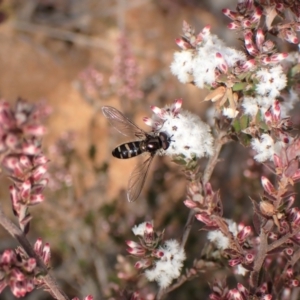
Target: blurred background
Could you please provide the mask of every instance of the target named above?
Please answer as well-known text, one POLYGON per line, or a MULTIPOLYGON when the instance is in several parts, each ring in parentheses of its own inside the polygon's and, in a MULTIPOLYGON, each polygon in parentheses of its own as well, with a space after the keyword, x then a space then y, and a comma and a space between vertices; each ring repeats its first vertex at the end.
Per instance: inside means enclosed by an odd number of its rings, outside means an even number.
MULTIPOLYGON (((182 85, 172 75, 169 68, 174 52, 178 50, 174 40, 181 35, 182 22, 186 19, 199 33, 205 25, 211 25, 211 31, 232 46, 240 47, 237 34, 226 29, 229 20, 222 15, 221 8, 235 9, 236 1, 173 0, 3 0, 0 7, 0 67, 0 97, 13 104, 19 96, 31 102, 45 101, 53 111, 46 123, 48 131, 44 143, 45 152, 49 158, 49 183, 44 204, 31 208, 33 219, 28 237, 33 244, 38 236, 51 245, 53 272, 66 293, 71 297, 91 294, 97 299, 128 299, 120 297, 123 290, 134 291, 139 290, 144 299, 154 299, 156 288, 155 283, 147 283, 133 268, 135 260, 127 255, 125 240, 134 239, 131 228, 136 224, 153 219, 155 228, 159 230, 165 229, 165 238, 180 239, 189 211, 184 205, 186 181, 182 171, 166 157, 155 158, 141 196, 136 203, 128 203, 126 199, 126 187, 131 171, 144 158, 138 157, 128 160, 119 160, 111 156, 111 151, 119 144, 127 140, 109 125, 101 112, 101 105, 115 106, 145 130, 150 130, 142 123, 142 117, 151 116, 150 105, 163 106, 171 103, 177 98, 183 98, 183 107, 205 118, 209 104, 201 102, 207 92, 190 85, 182 85)), ((259 181, 251 181, 260 173, 257 165, 247 159, 247 150, 238 145, 228 144, 222 152, 223 161, 218 166, 212 179, 213 188, 220 190, 224 205, 225 215, 233 219, 235 215, 249 224, 251 216, 240 214, 250 202, 248 196, 260 189, 259 181)), ((167 299, 205 299, 209 292, 208 281, 213 280, 209 273, 190 282, 168 295, 167 299)), ((191 267, 194 258, 200 258, 203 252, 205 233, 199 231, 201 223, 195 223, 187 248, 186 267, 191 267)), ((8 193, 9 181, 2 175, 1 182, 1 204, 13 220, 8 193)), ((0 228, 1 239, 0 250, 14 248, 18 245, 0 228)), ((38 289, 24 299, 53 299, 46 293, 38 289)), ((15 299, 7 288, 0 299, 15 299)), ((226 267, 219 272, 226 275, 226 267)))

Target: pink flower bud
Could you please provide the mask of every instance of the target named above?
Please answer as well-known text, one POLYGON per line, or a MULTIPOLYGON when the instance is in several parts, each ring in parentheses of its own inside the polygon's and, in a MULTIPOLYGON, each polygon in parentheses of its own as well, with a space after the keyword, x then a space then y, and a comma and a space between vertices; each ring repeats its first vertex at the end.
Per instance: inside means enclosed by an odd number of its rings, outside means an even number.
POLYGON ((138 256, 144 256, 146 252, 146 250, 144 248, 140 247, 137 247, 133 248, 129 248, 125 249, 128 250, 126 251, 133 255, 138 256))
POLYGON ((41 255, 42 251, 41 253, 42 249, 42 239, 40 238, 38 238, 35 243, 34 246, 34 251, 39 255, 41 255))
POLYGON ((241 27, 238 23, 234 22, 232 22, 227 25, 228 29, 233 30, 237 29, 241 27))
POLYGON ((33 172, 32 176, 35 181, 39 181, 42 177, 47 171, 47 169, 45 165, 41 165, 37 167, 33 172))
POLYGON ((31 167, 31 163, 29 158, 27 157, 29 156, 23 155, 22 155, 19 160, 21 166, 28 169, 29 168, 31 167))
POLYGON ((279 62, 284 59, 288 56, 288 53, 277 53, 270 56, 270 58, 271 62, 275 62, 273 63, 279 62))
POLYGON ((247 264, 251 264, 254 260, 254 255, 250 253, 248 253, 247 255, 246 253, 245 260, 246 265, 247 264))
POLYGON ((250 226, 246 226, 238 233, 237 237, 240 243, 244 242, 249 235, 250 235, 252 231, 250 226))
POLYGON ((24 267, 25 268, 27 272, 32 272, 35 268, 37 264, 35 258, 29 258, 26 263, 24 267))
POLYGON ((294 252, 295 251, 291 248, 289 247, 284 249, 285 252, 288 256, 292 256, 294 252))
POLYGON ((261 178, 261 182, 264 189, 269 195, 271 195, 275 193, 275 189, 271 182, 265 177, 263 175, 261 178))
POLYGON ((181 108, 183 101, 183 100, 181 97, 180 99, 176 99, 173 104, 172 107, 172 111, 175 115, 178 114, 181 108))
POLYGON ((233 290, 229 290, 228 295, 229 299, 234 300, 243 300, 243 298, 239 291, 236 289, 231 289, 233 290))
POLYGON ((153 256, 159 258, 163 257, 164 256, 164 252, 161 250, 156 249, 152 251, 153 256))
POLYGON ((231 20, 235 20, 237 18, 238 14, 236 12, 232 11, 227 8, 223 9, 222 8, 222 13, 226 16, 230 18, 231 20))
POLYGON ((47 267, 50 261, 51 255, 50 246, 49 242, 48 244, 47 242, 43 248, 42 254, 42 258, 46 266, 47 264, 47 267))
POLYGON ((254 67, 256 63, 254 59, 250 59, 252 60, 249 60, 245 62, 240 66, 242 70, 246 72, 246 71, 250 70, 254 67))
POLYGON ((192 48, 191 44, 184 40, 185 39, 180 38, 176 38, 175 41, 175 42, 181 49, 185 50, 190 49, 192 48))
POLYGON ((9 133, 6 138, 5 141, 5 145, 6 143, 7 147, 14 150, 16 147, 19 141, 18 140, 17 136, 15 134, 9 133))
POLYGON ((229 260, 228 264, 232 267, 237 265, 241 263, 241 259, 239 258, 235 258, 237 259, 233 259, 229 260))
POLYGON ((217 52, 219 53, 216 53, 216 59, 218 62, 218 67, 223 73, 227 73, 228 69, 228 66, 221 53, 217 52))
POLYGON ((183 202, 188 208, 192 209, 197 207, 198 206, 197 203, 191 200, 188 199, 183 202))
POLYGON ((45 196, 42 194, 35 194, 30 196, 30 200, 29 204, 32 205, 36 205, 44 201, 45 200, 45 196))
POLYGON ((298 44, 299 41, 296 34, 293 30, 286 29, 281 31, 283 33, 284 39, 291 43, 296 44, 298 44))
POLYGON ((23 126, 24 133, 28 135, 37 136, 43 136, 45 134, 46 130, 44 126, 40 125, 25 125, 27 126, 23 126))
POLYGON ((295 279, 294 279, 291 281, 291 285, 294 287, 298 287, 299 285, 299 280, 295 279))
POLYGON ((265 36, 262 29, 260 27, 257 31, 256 38, 256 46, 257 44, 258 48, 262 48, 261 47, 265 39, 265 36))
POLYGON ((146 224, 145 233, 148 234, 152 234, 153 232, 153 224, 148 222, 146 224))
POLYGON ((274 121, 277 122, 280 120, 281 110, 280 106, 279 101, 275 101, 273 105, 273 113, 274 121))
POLYGON ((36 145, 28 143, 25 143, 22 148, 23 153, 27 155, 34 155, 38 154, 40 150, 36 145))
POLYGON ((10 249, 6 250, 5 250, 0 257, 0 263, 5 265, 9 265, 14 264, 16 260, 16 256, 14 251, 10 249))
POLYGON ((25 278, 25 276, 19 269, 13 268, 10 273, 14 280, 19 281, 23 281, 25 278))
POLYGON ((267 124, 273 123, 272 122, 272 114, 269 110, 265 112, 264 117, 267 124))
POLYGON ((210 226, 216 226, 216 223, 210 219, 210 217, 206 214, 196 214, 195 216, 197 220, 198 220, 204 223, 205 225, 210 226))

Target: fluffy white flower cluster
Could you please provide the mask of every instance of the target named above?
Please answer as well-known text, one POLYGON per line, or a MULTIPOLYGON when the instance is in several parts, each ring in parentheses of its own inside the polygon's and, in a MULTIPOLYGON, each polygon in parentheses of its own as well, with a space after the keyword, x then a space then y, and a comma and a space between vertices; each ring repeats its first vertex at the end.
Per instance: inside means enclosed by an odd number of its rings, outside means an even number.
MULTIPOLYGON (((229 248, 229 239, 219 230, 215 230, 213 231, 209 231, 208 235, 207 236, 210 241, 215 244, 218 249, 223 250, 229 248)), ((233 221, 229 219, 226 219, 226 221, 228 225, 229 231, 235 236, 237 236, 238 232, 238 228, 237 224, 233 221)))
POLYGON ((259 110, 264 117, 264 113, 272 106, 274 102, 276 97, 279 96, 281 90, 286 87, 287 81, 286 75, 284 74, 281 66, 277 65, 268 69, 264 68, 256 72, 256 77, 259 82, 256 86, 256 91, 258 95, 254 97, 245 97, 242 104, 245 113, 255 117, 259 110))
POLYGON ((198 43, 195 49, 185 49, 179 52, 175 52, 173 61, 170 67, 173 74, 177 77, 180 82, 185 83, 194 82, 197 87, 203 88, 205 84, 212 85, 216 80, 216 69, 221 70, 220 65, 224 63, 226 64, 228 68, 232 67, 239 61, 246 61, 245 53, 226 46, 224 42, 215 35, 211 34, 209 29, 207 26, 201 33, 202 40, 198 43))
POLYGON ((179 243, 175 240, 168 240, 163 245, 158 248, 159 251, 163 252, 163 256, 155 262, 154 268, 145 271, 145 275, 149 281, 156 281, 161 288, 166 288, 171 284, 172 280, 178 278, 180 275, 181 270, 183 266, 183 262, 186 258, 185 254, 184 249, 180 247, 179 243))
POLYGON ((161 150, 159 154, 163 155, 175 156, 178 155, 184 155, 185 158, 190 159, 194 157, 199 158, 211 155, 214 153, 213 142, 213 138, 210 131, 210 127, 197 116, 187 111, 181 110, 182 101, 181 99, 175 101, 173 105, 161 109, 157 107, 151 107, 154 113, 151 119, 149 118, 144 118, 145 123, 153 128, 154 131, 166 133, 170 139, 170 146, 165 150, 161 150))
POLYGON ((255 160, 259 162, 264 162, 268 160, 273 161, 274 155, 279 149, 281 145, 279 141, 275 143, 272 137, 268 134, 262 134, 260 138, 261 139, 256 138, 252 139, 251 144, 252 147, 257 153, 254 157, 255 160))

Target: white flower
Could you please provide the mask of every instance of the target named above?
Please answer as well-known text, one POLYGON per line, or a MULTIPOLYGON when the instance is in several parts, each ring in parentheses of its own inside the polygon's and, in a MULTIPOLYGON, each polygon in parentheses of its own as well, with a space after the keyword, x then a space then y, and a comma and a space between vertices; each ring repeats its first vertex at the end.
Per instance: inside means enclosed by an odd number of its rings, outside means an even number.
POLYGON ((176 100, 172 106, 166 106, 165 108, 161 109, 157 107, 152 107, 154 114, 151 119, 146 118, 144 120, 146 124, 152 126, 153 130, 157 132, 165 132, 170 139, 170 146, 165 150, 160 150, 159 154, 172 156, 183 155, 186 159, 200 158, 206 156, 212 155, 214 151, 213 144, 213 138, 210 132, 210 127, 197 116, 187 111, 182 110, 180 111, 182 100, 176 100))
POLYGON ((149 281, 157 281, 157 282, 161 288, 165 288, 171 284, 172 280, 178 278, 180 275, 181 270, 183 266, 183 262, 186 258, 185 254, 184 249, 180 247, 179 243, 175 240, 167 240, 164 245, 159 247, 158 250, 163 252, 164 254, 159 260, 155 262, 155 265, 153 269, 147 270, 145 271, 145 275, 149 281))
POLYGON ((252 148, 258 153, 253 158, 259 162, 264 162, 268 160, 273 160, 274 152, 275 154, 274 147, 274 141, 270 135, 266 134, 262 134, 261 138, 260 139, 256 138, 252 139, 251 144, 252 148))
POLYGON ((177 75, 179 81, 183 83, 187 83, 192 81, 192 75, 191 77, 192 72, 193 62, 193 56, 192 52, 187 50, 188 51, 176 52, 174 54, 174 60, 172 63, 170 67, 171 68, 171 72, 175 75, 177 75))
MULTIPOLYGON (((230 240, 219 230, 213 230, 215 231, 210 231, 207 236, 210 241, 215 244, 217 248, 223 250, 228 248, 230 240)), ((229 219, 224 220, 227 222, 229 231, 234 235, 232 236, 237 236, 238 232, 238 228, 237 224, 233 221, 229 219)))
POLYGON ((205 84, 210 85, 216 81, 216 70, 220 68, 220 64, 225 64, 229 68, 234 66, 237 62, 247 60, 243 52, 242 52, 226 46, 224 42, 215 35, 211 34, 207 26, 198 36, 198 38, 201 34, 201 38, 197 44, 195 49, 185 49, 180 52, 176 52, 174 55, 174 59, 171 65, 171 70, 174 75, 178 77, 179 81, 184 83, 193 81, 197 87, 202 88, 205 84), (217 57, 222 57, 222 63, 217 57))
POLYGON ((144 222, 138 225, 135 225, 132 229, 133 233, 135 234, 133 235, 139 236, 143 236, 145 232, 146 230, 147 232, 147 224, 152 223, 152 221, 150 222, 144 222))
POLYGON ((263 96, 269 96, 270 98, 274 98, 278 96, 279 96, 281 90, 285 87, 287 83, 287 79, 286 76, 283 72, 282 66, 281 65, 277 65, 268 69, 267 68, 263 68, 256 72, 256 76, 259 82, 256 86, 256 89, 257 93, 263 96))
POLYGON ((259 108, 258 104, 256 100, 256 98, 252 97, 244 97, 242 104, 245 113, 251 115, 253 117, 255 117, 257 114, 259 108))

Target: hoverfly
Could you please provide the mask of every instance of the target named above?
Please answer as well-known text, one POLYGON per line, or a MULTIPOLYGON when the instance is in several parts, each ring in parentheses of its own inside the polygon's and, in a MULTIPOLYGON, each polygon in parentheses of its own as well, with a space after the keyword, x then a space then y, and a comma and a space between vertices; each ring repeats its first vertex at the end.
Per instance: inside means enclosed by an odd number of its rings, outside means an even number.
POLYGON ((171 140, 165 132, 145 132, 115 108, 108 106, 103 106, 102 111, 104 115, 109 121, 112 126, 122 134, 126 136, 130 136, 138 140, 133 141, 122 144, 115 148, 112 152, 113 156, 120 159, 126 159, 134 157, 146 152, 149 154, 142 164, 137 164, 130 176, 128 183, 127 194, 127 198, 129 202, 135 201, 139 196, 143 187, 151 163, 156 153, 161 149, 166 150, 170 145, 171 140))

